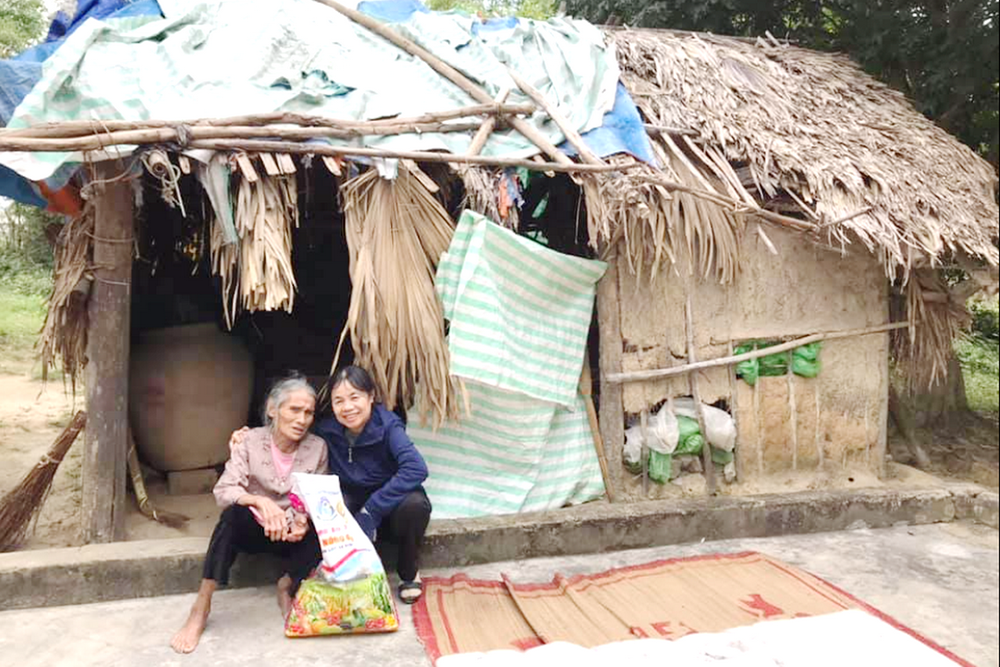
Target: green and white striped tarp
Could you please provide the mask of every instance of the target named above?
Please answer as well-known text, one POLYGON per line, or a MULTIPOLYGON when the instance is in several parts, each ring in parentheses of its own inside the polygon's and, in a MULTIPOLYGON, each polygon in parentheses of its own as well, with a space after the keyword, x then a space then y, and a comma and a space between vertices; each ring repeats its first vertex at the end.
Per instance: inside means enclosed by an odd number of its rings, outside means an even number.
POLYGON ((578 396, 569 410, 522 395, 467 381, 472 414, 457 423, 447 423, 435 431, 416 424, 408 425, 408 433, 427 462, 430 474, 424 486, 432 502, 435 518, 456 518, 546 510, 597 498, 605 492, 582 397, 578 396))
POLYGON ((463 211, 450 246, 439 262, 435 284, 443 303, 445 316, 450 322, 449 337, 450 371, 453 375, 568 407, 574 402, 585 352, 597 282, 607 266, 602 262, 564 255, 501 227, 475 212, 463 211))
POLYGON ((437 518, 448 518, 547 510, 600 497, 604 489, 585 406, 578 389, 596 285, 606 266, 600 262, 563 255, 517 235, 468 210, 460 218, 451 246, 439 264, 436 283, 448 321, 451 372, 465 379, 472 414, 455 423, 447 423, 436 431, 412 424, 408 432, 427 461, 431 473, 425 485, 437 518))

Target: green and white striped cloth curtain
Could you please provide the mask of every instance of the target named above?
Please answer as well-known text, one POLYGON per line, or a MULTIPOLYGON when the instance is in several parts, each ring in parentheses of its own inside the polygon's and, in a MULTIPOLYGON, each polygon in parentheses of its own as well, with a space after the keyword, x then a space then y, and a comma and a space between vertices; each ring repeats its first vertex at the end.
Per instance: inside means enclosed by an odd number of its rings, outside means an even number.
POLYGON ((451 374, 462 377, 468 389, 471 415, 433 431, 413 424, 408 432, 427 461, 431 474, 425 486, 440 519, 545 510, 600 497, 604 490, 585 407, 578 388, 597 281, 606 269, 604 263, 563 255, 503 228, 468 210, 461 217, 450 248, 439 264, 436 283, 448 321, 451 374))

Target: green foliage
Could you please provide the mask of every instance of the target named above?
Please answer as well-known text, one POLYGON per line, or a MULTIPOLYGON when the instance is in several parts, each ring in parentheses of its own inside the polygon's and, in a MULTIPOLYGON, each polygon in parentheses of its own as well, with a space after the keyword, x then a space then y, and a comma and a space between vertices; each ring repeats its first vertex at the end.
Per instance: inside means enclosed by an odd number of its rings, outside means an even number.
POLYGON ((998 321, 1000 317, 998 299, 995 295, 991 300, 970 300, 968 305, 973 317, 970 333, 960 336, 955 342, 955 350, 961 364, 967 399, 971 410, 996 413, 1000 410, 1000 339, 998 335, 998 321))
POLYGON ((37 208, 21 204, 14 203, 0 213, 0 276, 13 269, 28 266, 52 267, 53 258, 52 250, 45 231, 53 225, 61 225, 63 221, 61 217, 47 213, 37 208))
POLYGON ((972 319, 971 332, 982 339, 997 342, 1000 338, 1000 305, 998 305, 998 299, 995 295, 992 301, 984 300, 970 300, 968 304, 972 319))
POLYGON ((802 46, 847 53, 875 77, 907 94, 919 109, 998 166, 998 101, 1000 62, 998 55, 999 0, 797 0, 777 0, 765 3, 754 0, 663 0, 655 3, 644 0, 568 0, 567 11, 601 24, 610 20, 634 26, 658 27, 758 37, 768 31, 777 37, 792 39, 802 46))
POLYGON ((450 11, 454 10, 484 17, 494 17, 515 16, 526 18, 544 20, 554 16, 557 10, 558 2, 554 0, 430 0, 425 4, 434 11, 450 11))
POLYGON ((0 58, 8 58, 15 55, 39 40, 43 35, 45 27, 44 11, 45 7, 42 0, 0 0, 0 58))
MULTIPOLYGON (((26 271, 18 273, 4 273, 0 266, 0 356, 6 361, 17 359, 25 360, 31 358, 33 345, 44 321, 46 306, 46 299, 52 283, 51 273, 46 269, 38 267, 30 267, 26 271)), ((0 362, 0 369, 4 368, 0 362)))
POLYGON ((997 413, 1000 409, 1000 394, 997 389, 1000 384, 1000 358, 997 339, 989 340, 974 336, 960 338, 956 341, 955 348, 962 366, 966 395, 970 409, 979 412, 997 413))

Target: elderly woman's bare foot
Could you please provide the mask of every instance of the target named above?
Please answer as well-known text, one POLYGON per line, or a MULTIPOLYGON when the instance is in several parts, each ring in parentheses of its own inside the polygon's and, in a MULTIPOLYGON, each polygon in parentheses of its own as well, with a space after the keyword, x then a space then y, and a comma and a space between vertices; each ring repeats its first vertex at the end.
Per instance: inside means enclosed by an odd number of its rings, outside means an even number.
POLYGON ((211 580, 202 580, 198 595, 190 610, 188 619, 182 627, 173 637, 170 643, 171 647, 178 653, 186 654, 194 651, 198 644, 205 628, 211 607, 211 598, 217 585, 211 580))
POLYGON ((291 605, 291 597, 290 593, 292 582, 290 576, 286 574, 281 577, 277 583, 277 601, 283 618, 287 618, 291 605))

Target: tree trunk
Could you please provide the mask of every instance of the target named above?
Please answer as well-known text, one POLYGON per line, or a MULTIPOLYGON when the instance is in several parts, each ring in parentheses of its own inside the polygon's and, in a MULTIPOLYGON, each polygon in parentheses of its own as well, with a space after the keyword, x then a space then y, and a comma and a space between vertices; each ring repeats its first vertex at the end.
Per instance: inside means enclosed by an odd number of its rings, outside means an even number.
POLYGON ((919 425, 930 427, 936 425, 951 426, 954 422, 957 415, 969 411, 961 365, 954 350, 952 350, 947 366, 947 375, 943 380, 926 391, 914 397, 914 402, 917 407, 918 414, 917 421, 919 425))

